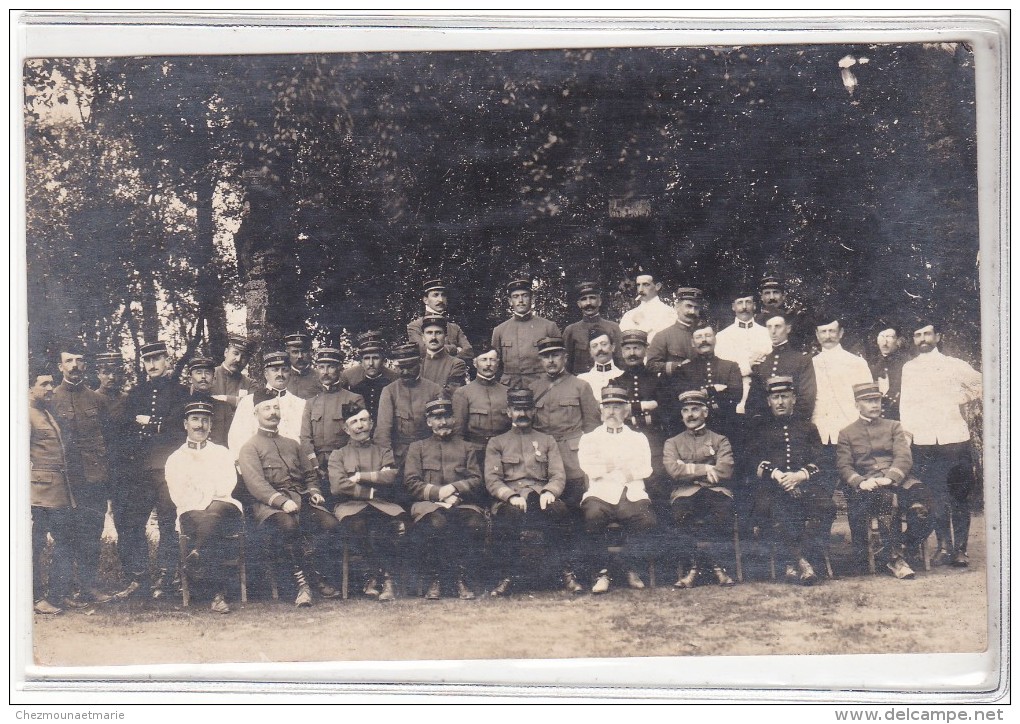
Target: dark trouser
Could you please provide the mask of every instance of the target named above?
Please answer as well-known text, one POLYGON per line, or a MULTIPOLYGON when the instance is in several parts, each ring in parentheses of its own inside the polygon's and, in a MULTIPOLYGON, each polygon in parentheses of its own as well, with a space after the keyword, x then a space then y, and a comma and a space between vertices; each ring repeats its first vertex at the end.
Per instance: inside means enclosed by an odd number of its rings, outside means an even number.
POLYGON ((406 523, 406 515, 391 516, 369 506, 357 513, 345 516, 339 523, 341 534, 353 551, 364 559, 370 573, 381 573, 387 576, 397 570, 400 559, 401 525, 406 523))
POLYGON ((261 525, 268 529, 273 542, 283 551, 283 559, 294 569, 307 573, 318 572, 332 574, 332 567, 336 564, 335 542, 339 524, 335 517, 327 511, 305 505, 299 512, 292 513, 278 512, 269 516, 261 525), (320 570, 324 567, 329 567, 328 571, 320 570))
POLYGON ((779 485, 770 479, 762 482, 756 502, 755 517, 761 521, 768 521, 775 537, 781 548, 780 552, 786 564, 796 563, 799 558, 805 558, 814 563, 820 563, 827 549, 836 512, 831 492, 821 484, 811 482, 798 486, 796 495, 785 492, 779 485))
POLYGON ((651 533, 657 525, 657 520, 649 500, 630 501, 624 496, 617 505, 590 496, 581 503, 585 532, 588 537, 586 542, 590 547, 588 558, 592 561, 594 570, 609 569, 628 571, 638 569, 644 561, 653 556, 655 551, 655 539, 651 533), (620 548, 618 558, 610 558, 607 550, 609 543, 606 534, 610 523, 618 523, 627 535, 620 548))
POLYGON ((494 512, 495 557, 500 564, 500 577, 505 578, 519 578, 528 573, 536 572, 532 562, 524 556, 525 552, 531 553, 541 544, 541 561, 543 569, 559 573, 575 559, 574 520, 564 500, 557 499, 542 511, 539 502, 540 494, 526 489, 520 495, 526 495, 527 511, 522 511, 508 503, 500 503, 494 512), (529 543, 529 550, 525 551, 524 543, 529 543))
POLYGON ((734 518, 734 501, 722 492, 702 488, 690 496, 676 498, 671 505, 675 537, 675 558, 686 561, 691 566, 712 568, 731 553, 734 518), (702 554, 698 548, 698 542, 706 543, 709 550, 702 554))
POLYGON ((157 554, 157 568, 167 571, 175 569, 179 554, 178 536, 175 528, 176 518, 176 508, 169 494, 163 470, 144 470, 137 477, 131 478, 124 476, 114 502, 114 518, 118 533, 118 547, 122 565, 128 579, 142 583, 149 583, 149 550, 145 530, 151 513, 154 507, 158 518, 159 539, 157 554))
POLYGON ((449 509, 438 509, 427 514, 417 521, 410 533, 420 553, 424 573, 432 579, 443 578, 448 581, 463 577, 474 578, 479 572, 479 564, 484 552, 484 542, 487 525, 484 515, 469 508, 454 507, 449 509))
POLYGON ((222 501, 213 501, 206 509, 184 512, 180 518, 181 532, 190 539, 191 548, 198 552, 198 560, 188 566, 187 574, 204 589, 212 589, 212 593, 225 593, 228 572, 224 562, 231 557, 231 552, 227 550, 228 543, 223 539, 238 532, 241 522, 241 512, 235 505, 222 501))
POLYGON ((969 499, 974 480, 970 445, 969 441, 940 445, 913 445, 914 474, 931 489, 933 506, 932 514, 936 536, 940 547, 949 549, 952 540, 958 550, 967 551, 971 513, 969 499), (950 533, 950 519, 952 523, 952 537, 950 533))
POLYGON ((109 492, 106 484, 90 484, 84 483, 72 487, 76 505, 72 512, 70 533, 72 554, 77 565, 78 581, 82 592, 87 592, 97 587, 102 532, 104 527, 109 492))
POLYGON ((923 483, 916 482, 908 489, 897 486, 881 487, 873 491, 847 490, 848 514, 855 555, 860 559, 865 558, 867 554, 868 529, 872 517, 877 517, 879 524, 879 533, 883 547, 876 557, 883 564, 903 556, 904 548, 912 550, 920 542, 928 537, 932 530, 930 493, 923 483), (901 526, 900 515, 906 521, 906 530, 901 526))
POLYGON ((58 605, 62 599, 71 594, 72 560, 71 532, 73 508, 51 508, 32 506, 33 594, 35 601, 44 598, 58 605), (43 582, 42 558, 47 542, 47 532, 53 538, 54 544, 51 554, 48 576, 48 591, 43 582))

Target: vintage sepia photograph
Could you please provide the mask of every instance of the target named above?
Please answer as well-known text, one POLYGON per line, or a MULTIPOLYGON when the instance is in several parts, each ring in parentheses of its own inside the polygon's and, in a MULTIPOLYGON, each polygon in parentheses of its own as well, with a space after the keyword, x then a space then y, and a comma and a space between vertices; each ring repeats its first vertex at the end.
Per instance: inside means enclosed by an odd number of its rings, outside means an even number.
POLYGON ((1000 485, 989 458, 989 371, 987 259, 979 238, 978 61, 972 42, 959 40, 433 50, 30 57, 22 63, 27 314, 27 477, 18 484, 30 535, 14 542, 32 563, 31 663, 36 669, 162 665, 840 655, 865 674, 875 654, 979 654, 999 647, 989 581, 999 564, 1000 485))

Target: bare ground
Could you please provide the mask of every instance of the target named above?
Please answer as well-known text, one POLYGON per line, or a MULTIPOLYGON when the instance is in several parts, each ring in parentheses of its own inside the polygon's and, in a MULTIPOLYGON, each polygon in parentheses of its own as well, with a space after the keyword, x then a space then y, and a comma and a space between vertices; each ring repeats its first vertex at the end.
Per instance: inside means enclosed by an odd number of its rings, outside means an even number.
MULTIPOLYGON (((558 592, 519 594, 506 601, 484 597, 466 603, 451 598, 433 602, 407 596, 387 605, 364 599, 318 601, 311 609, 296 609, 287 600, 234 603, 230 616, 215 615, 202 603, 186 609, 177 603, 125 603, 97 607, 90 613, 70 612, 54 617, 34 616, 35 661, 48 666, 296 661, 613 657, 644 656, 981 652, 987 647, 987 597, 983 517, 974 517, 969 569, 935 568, 911 581, 897 581, 889 575, 842 577, 808 588, 756 579, 730 589, 709 586, 675 592, 664 574, 654 590, 633 591, 615 587, 608 595, 568 597, 558 592)), ((838 575, 842 567, 837 551, 833 553, 838 575)))

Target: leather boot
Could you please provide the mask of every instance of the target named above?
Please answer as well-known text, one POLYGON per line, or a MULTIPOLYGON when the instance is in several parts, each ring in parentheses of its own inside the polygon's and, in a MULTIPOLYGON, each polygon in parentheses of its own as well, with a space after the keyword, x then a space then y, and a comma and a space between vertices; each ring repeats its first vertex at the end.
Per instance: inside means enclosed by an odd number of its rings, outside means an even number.
POLYGON ((389 602, 395 600, 396 596, 395 589, 392 579, 388 574, 384 574, 384 578, 381 591, 377 601, 384 602, 389 602))
POLYGON ((434 578, 430 584, 425 596, 425 600, 439 600, 441 597, 441 584, 439 578, 434 578))
POLYGON ((293 574, 298 587, 298 592, 295 601, 295 606, 300 607, 308 607, 312 605, 312 592, 304 573, 301 569, 295 568, 293 574))
POLYGON ((461 600, 473 600, 476 596, 466 583, 465 579, 462 575, 457 582, 458 598, 461 600))
POLYGON ((578 583, 574 574, 572 571, 564 571, 563 578, 564 590, 569 593, 574 594, 579 594, 583 592, 583 587, 578 583))
POLYGON ((695 587, 697 584, 697 580, 700 574, 700 572, 697 566, 692 566, 686 575, 682 576, 674 583, 674 587, 680 589, 689 589, 695 587))

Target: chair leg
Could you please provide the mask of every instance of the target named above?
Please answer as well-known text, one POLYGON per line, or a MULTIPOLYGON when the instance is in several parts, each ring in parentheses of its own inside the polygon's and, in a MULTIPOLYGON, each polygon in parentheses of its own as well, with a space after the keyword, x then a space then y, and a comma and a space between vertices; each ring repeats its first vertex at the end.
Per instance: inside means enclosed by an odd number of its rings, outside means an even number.
POLYGON ((269 578, 272 600, 279 600, 279 591, 276 573, 276 566, 269 556, 266 560, 266 567, 269 578))
POLYGON ((349 545, 344 541, 342 548, 342 577, 341 584, 342 598, 346 601, 349 597, 349 586, 350 564, 350 552, 349 545))
POLYGON ((869 573, 873 575, 876 573, 876 558, 875 553, 878 542, 879 524, 877 517, 872 516, 869 520, 869 525, 867 537, 867 561, 869 573))
POLYGON ((656 566, 655 559, 651 558, 648 562, 648 566, 649 588, 656 588, 656 566))
POLYGON ((823 554, 824 561, 828 578, 830 579, 834 579, 834 575, 830 556, 828 551, 825 551, 823 554))
POLYGON ((182 593, 182 601, 183 607, 187 608, 190 604, 190 588, 186 569, 184 562, 188 554, 189 540, 185 534, 181 533, 179 536, 179 552, 181 564, 180 565, 182 593))
POLYGON ((238 562, 240 586, 240 599, 242 603, 247 603, 248 599, 247 584, 246 556, 245 539, 245 535, 243 529, 239 533, 238 547, 239 545, 239 557, 238 562))
POLYGON ((734 518, 733 537, 735 561, 735 571, 738 583, 743 583, 743 571, 742 554, 739 535, 739 526, 737 520, 734 518))

